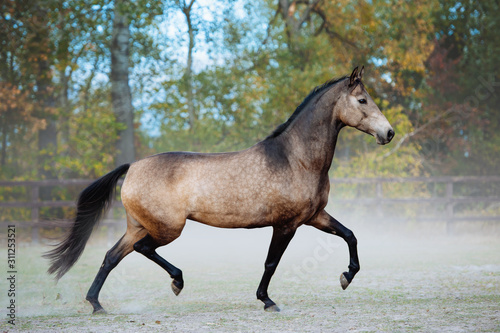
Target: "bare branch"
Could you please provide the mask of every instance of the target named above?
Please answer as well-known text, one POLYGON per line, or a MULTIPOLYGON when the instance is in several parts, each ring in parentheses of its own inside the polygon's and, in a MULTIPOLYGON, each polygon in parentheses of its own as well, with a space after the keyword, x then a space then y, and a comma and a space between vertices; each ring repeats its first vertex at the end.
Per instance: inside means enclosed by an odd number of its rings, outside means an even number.
POLYGON ((314 7, 315 7, 323 0, 313 0, 313 2, 308 5, 302 14, 300 18, 296 24, 297 28, 297 29, 306 21, 314 7))
POLYGON ((324 28, 329 37, 333 39, 337 39, 346 44, 356 49, 360 48, 353 42, 345 38, 330 28, 330 25, 326 15, 325 14, 319 7, 316 7, 313 12, 320 16, 323 21, 323 23, 316 33, 315 34, 315 35, 319 34, 324 28))
POLYGON ((191 1, 188 6, 188 10, 191 10, 192 7, 195 1, 196 0, 191 0, 191 1))
POLYGON ((381 156, 381 160, 391 155, 397 151, 405 141, 419 133, 431 125, 441 120, 450 114, 456 111, 455 107, 451 107, 451 108, 440 114, 432 118, 426 123, 411 132, 405 134, 396 144, 392 149, 381 156))
POLYGON ((279 3, 273 18, 270 21, 266 30, 266 36, 262 42, 261 44, 264 45, 266 44, 270 36, 270 34, 272 26, 275 22, 280 12, 281 8, 281 4, 279 3))

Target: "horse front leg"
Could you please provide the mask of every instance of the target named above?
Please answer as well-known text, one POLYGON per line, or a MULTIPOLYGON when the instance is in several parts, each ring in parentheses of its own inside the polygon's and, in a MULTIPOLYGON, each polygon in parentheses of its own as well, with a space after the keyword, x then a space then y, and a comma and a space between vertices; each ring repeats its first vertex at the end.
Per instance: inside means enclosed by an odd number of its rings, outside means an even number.
POLYGON ((307 224, 315 227, 327 233, 330 233, 338 236, 344 239, 348 245, 350 257, 349 270, 348 272, 343 272, 340 277, 341 287, 345 290, 349 285, 360 268, 357 250, 357 240, 352 231, 344 226, 324 210, 318 214, 316 218, 307 223, 307 224))
POLYGON ((268 287, 271 279, 278 265, 281 258, 289 243, 295 234, 295 230, 284 228, 278 228, 274 227, 273 234, 267 258, 265 264, 265 270, 257 291, 257 298, 264 303, 264 309, 267 311, 279 312, 280 310, 274 302, 268 297, 268 287))

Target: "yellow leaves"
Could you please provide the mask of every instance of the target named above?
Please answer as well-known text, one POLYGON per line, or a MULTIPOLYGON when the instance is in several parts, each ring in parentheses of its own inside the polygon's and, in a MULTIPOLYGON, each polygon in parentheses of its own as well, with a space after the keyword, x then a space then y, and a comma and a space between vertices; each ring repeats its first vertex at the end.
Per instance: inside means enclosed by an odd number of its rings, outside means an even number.
POLYGON ((57 154, 53 158, 55 167, 58 173, 65 173, 76 174, 84 178, 95 178, 101 176, 113 167, 113 160, 115 153, 115 142, 117 138, 117 131, 122 126, 117 123, 115 117, 110 108, 104 106, 94 105, 89 109, 71 114, 67 124, 69 135, 65 144, 59 146, 57 154))
POLYGON ((384 109, 384 114, 393 127, 395 131, 400 133, 403 132, 405 133, 413 130, 413 126, 411 122, 407 116, 403 111, 403 106, 396 106, 388 109, 384 109))
POLYGON ((24 106, 22 105, 26 103, 25 101, 27 93, 22 93, 17 87, 7 82, 0 82, 0 113, 4 112, 8 112, 12 110, 17 109, 24 106))
POLYGON ((357 12, 359 13, 360 17, 360 23, 365 27, 372 29, 376 27, 377 22, 375 18, 374 17, 374 7, 369 4, 365 1, 359 1, 357 6, 357 12))
POLYGON ((34 135, 38 130, 46 128, 46 124, 44 119, 40 119, 33 114, 36 106, 29 97, 29 90, 22 91, 16 86, 7 82, 0 82, 0 118, 12 127, 20 126, 24 126, 28 127, 30 133, 34 135))

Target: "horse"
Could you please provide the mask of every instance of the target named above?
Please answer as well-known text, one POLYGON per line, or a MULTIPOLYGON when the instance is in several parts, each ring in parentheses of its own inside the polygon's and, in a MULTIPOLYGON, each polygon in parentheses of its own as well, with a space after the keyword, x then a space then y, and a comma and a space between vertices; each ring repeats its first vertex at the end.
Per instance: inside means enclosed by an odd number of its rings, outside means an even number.
POLYGON ((357 240, 352 232, 324 210, 327 204, 330 190, 329 172, 339 132, 344 126, 350 126, 375 137, 377 143, 381 145, 389 143, 396 133, 366 90, 362 80, 364 69, 356 67, 349 76, 333 79, 313 89, 288 119, 263 140, 242 151, 221 153, 168 152, 151 156, 119 167, 98 179, 81 192, 78 199, 76 217, 68 233, 56 247, 43 255, 52 262, 47 272, 59 280, 79 259, 93 230, 112 201, 117 183, 121 176, 126 174, 121 190, 121 197, 126 213, 127 228, 125 234, 107 253, 86 297, 93 307, 93 313, 105 312, 98 299, 99 293, 108 275, 124 257, 133 251, 137 251, 163 268, 172 278, 171 289, 177 296, 184 287, 182 271, 159 255, 155 249, 170 243, 180 236, 187 219, 220 228, 250 228, 273 227, 273 235, 256 295, 267 311, 281 311, 268 295, 268 286, 282 256, 298 227, 308 225, 327 233, 341 237, 349 245, 349 270, 340 274, 341 289, 346 289, 360 268, 357 251, 357 240))

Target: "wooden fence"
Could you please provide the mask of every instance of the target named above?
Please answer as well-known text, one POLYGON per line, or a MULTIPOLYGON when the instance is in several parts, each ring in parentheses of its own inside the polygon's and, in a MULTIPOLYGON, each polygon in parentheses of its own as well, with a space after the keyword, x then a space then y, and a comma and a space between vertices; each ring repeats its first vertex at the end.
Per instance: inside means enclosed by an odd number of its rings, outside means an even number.
POLYGON ((440 177, 420 177, 402 178, 398 177, 386 178, 357 178, 331 179, 333 193, 336 184, 369 184, 375 187, 373 197, 359 197, 347 199, 341 198, 330 198, 337 205, 351 205, 375 207, 376 216, 384 216, 384 207, 386 215, 392 215, 392 210, 388 211, 388 206, 403 206, 413 205, 417 214, 413 216, 394 216, 397 221, 407 220, 422 221, 438 221, 445 222, 447 230, 451 232, 455 222, 462 221, 500 221, 500 176, 444 176, 440 177), (384 186, 392 184, 403 184, 407 185, 420 183, 426 186, 427 191, 418 196, 391 197, 389 193, 384 193, 384 186), (476 206, 480 205, 492 208, 490 213, 457 214, 456 207, 460 205, 472 205, 476 206), (431 191, 432 186, 435 190, 436 185, 441 185, 443 191, 431 191), (468 193, 464 194, 463 187, 475 189, 468 193), (436 213, 435 207, 443 208, 440 213, 436 213), (425 214, 424 210, 431 210, 431 214, 425 214), (456 191, 459 184, 461 191, 456 191))
MULTIPOLYGON (((50 187, 67 187, 71 186, 80 188, 81 191, 94 180, 72 179, 67 179, 63 180, 22 181, 0 181, 0 188, 5 187, 26 187, 29 200, 19 201, 0 201, 0 215, 3 208, 28 208, 31 212, 30 221, 8 221, 8 224, 13 224, 17 227, 31 227, 31 238, 33 243, 39 243, 39 227, 67 227, 71 226, 71 221, 58 219, 44 219, 40 217, 40 208, 47 207, 55 208, 60 207, 67 207, 76 208, 76 199, 71 201, 59 200, 40 200, 40 189, 50 187)), ((110 210, 100 224, 108 227, 108 234, 111 234, 116 228, 121 220, 117 220, 113 218, 115 209, 123 207, 122 203, 118 200, 114 200, 110 210)), ((119 180, 118 187, 122 184, 123 180, 119 180)))
MULTIPOLYGON (((332 195, 331 202, 337 205, 346 205, 367 206, 374 207, 378 214, 382 214, 383 207, 389 205, 440 205, 445 207, 443 214, 435 216, 422 218, 413 218, 417 220, 436 220, 445 221, 449 226, 458 221, 500 221, 500 212, 487 215, 457 216, 454 208, 459 204, 477 204, 500 205, 500 192, 494 189, 500 189, 500 176, 471 176, 469 177, 426 177, 404 178, 332 178, 331 181, 334 191, 338 184, 347 184, 369 186, 374 186, 374 195, 367 197, 362 197, 344 198, 332 195), (430 196, 424 197, 420 196, 396 198, 384 193, 384 187, 392 183, 401 184, 421 183, 434 186, 439 183, 444 189, 443 193, 434 194, 430 192, 430 196), (464 195, 455 191, 457 184, 471 184, 485 186, 489 186, 491 194, 476 193, 464 195)), ((61 226, 61 221, 57 222, 46 220, 40 218, 40 209, 44 207, 75 207, 75 201, 47 200, 40 200, 40 189, 44 187, 66 187, 71 186, 83 188, 91 183, 91 180, 83 180, 71 179, 65 180, 21 181, 0 181, 0 187, 26 187, 29 196, 29 200, 19 201, 0 201, 0 214, 4 208, 26 208, 31 210, 31 221, 9 221, 9 224, 15 223, 17 227, 32 227, 32 242, 38 242, 38 227, 46 227, 61 226)), ((113 219, 113 209, 122 206, 120 201, 114 201, 113 208, 102 223, 109 226, 111 230, 119 222, 113 219)), ((66 221, 68 226, 70 221, 66 221)))

